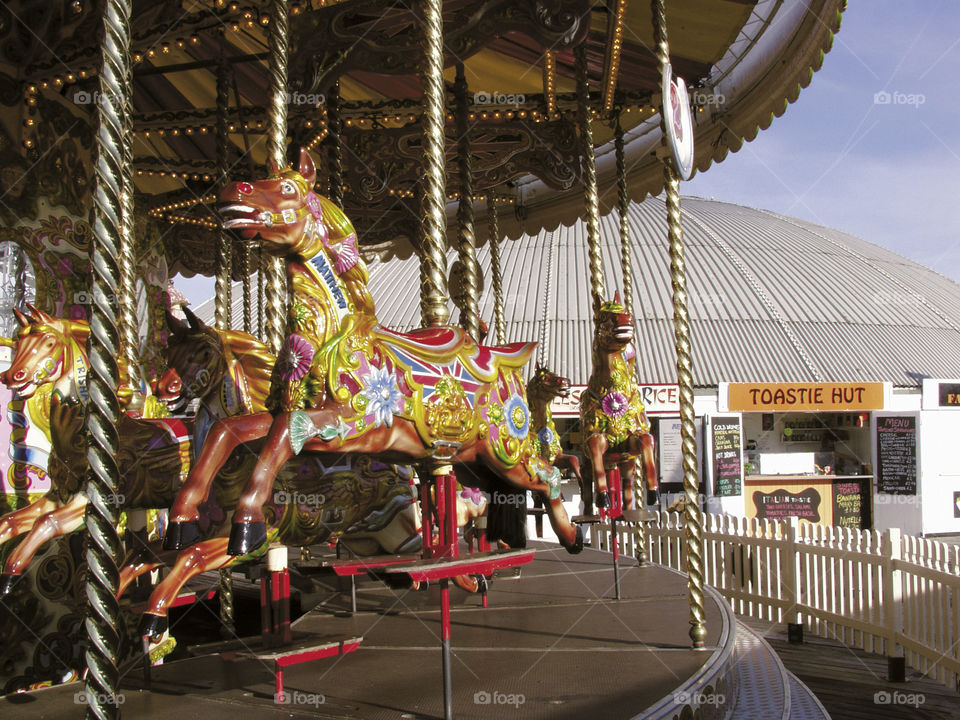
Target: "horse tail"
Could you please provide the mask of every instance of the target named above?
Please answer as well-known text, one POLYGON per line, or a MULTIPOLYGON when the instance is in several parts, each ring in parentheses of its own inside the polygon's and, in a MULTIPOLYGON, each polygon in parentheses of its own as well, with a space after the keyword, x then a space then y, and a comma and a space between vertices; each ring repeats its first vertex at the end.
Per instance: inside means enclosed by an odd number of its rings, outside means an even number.
POLYGON ((527 492, 508 484, 490 470, 489 475, 489 484, 490 500, 488 507, 487 537, 492 544, 499 540, 514 549, 521 549, 526 547, 527 492))

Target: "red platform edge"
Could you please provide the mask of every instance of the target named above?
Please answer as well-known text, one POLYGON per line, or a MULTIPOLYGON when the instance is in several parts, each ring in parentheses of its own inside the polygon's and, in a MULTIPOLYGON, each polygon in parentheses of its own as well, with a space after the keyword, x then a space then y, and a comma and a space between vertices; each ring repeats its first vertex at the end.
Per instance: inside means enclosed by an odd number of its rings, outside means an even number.
POLYGON ((386 572, 393 574, 406 574, 416 581, 440 580, 466 574, 477 574, 488 575, 499 569, 517 566, 532 562, 536 550, 518 550, 503 552, 478 553, 460 558, 441 557, 428 559, 406 565, 394 565, 387 568, 386 572))

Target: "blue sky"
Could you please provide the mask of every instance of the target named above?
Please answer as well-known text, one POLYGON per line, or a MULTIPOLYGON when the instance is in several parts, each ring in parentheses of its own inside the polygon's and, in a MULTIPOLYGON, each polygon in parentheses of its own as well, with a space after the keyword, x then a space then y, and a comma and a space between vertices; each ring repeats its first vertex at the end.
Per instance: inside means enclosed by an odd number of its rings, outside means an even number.
POLYGON ((954 0, 892 1, 851 2, 822 68, 792 106, 753 142, 681 187, 683 193, 763 208, 833 227, 890 249, 960 282, 960 79, 960 4, 954 0), (875 102, 877 92, 890 94, 888 105, 875 102))
MULTIPOLYGON (((682 192, 766 209, 836 228, 900 253, 960 282, 960 31, 960 3, 955 0, 874 0, 850 3, 834 45, 810 85, 771 127, 719 164, 682 185, 682 192)), ((211 278, 178 279, 175 283, 196 305, 214 293, 211 278)))

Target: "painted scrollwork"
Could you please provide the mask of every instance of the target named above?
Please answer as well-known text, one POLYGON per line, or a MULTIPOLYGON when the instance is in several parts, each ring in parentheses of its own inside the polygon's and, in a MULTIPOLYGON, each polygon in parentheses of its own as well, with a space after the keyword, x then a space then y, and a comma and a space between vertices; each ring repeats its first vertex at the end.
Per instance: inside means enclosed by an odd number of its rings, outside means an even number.
MULTIPOLYGON (((289 65, 291 82, 304 91, 325 90, 343 73, 372 68, 383 74, 417 74, 422 56, 419 40, 421 29, 414 12, 405 5, 386 8, 377 0, 364 0, 319 9, 309 13, 293 26, 291 47, 296 48, 289 65)), ((519 3, 506 0, 487 0, 481 3, 460 1, 444 3, 445 67, 463 61, 481 49, 494 38, 513 32, 524 34, 549 47, 568 47, 582 40, 588 29, 589 4, 581 0, 525 0, 519 3)))

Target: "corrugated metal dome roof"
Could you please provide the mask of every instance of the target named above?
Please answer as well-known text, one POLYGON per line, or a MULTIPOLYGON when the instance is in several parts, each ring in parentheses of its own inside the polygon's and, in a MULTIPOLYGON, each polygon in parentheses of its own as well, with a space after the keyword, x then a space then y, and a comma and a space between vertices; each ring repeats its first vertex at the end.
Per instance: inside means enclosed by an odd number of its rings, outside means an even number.
MULTIPOLYGON (((960 285, 915 262, 843 232, 761 210, 699 198, 682 199, 695 386, 714 386, 723 381, 891 381, 898 386, 917 386, 921 377, 960 377, 960 285)), ((589 375, 592 328, 585 226, 582 222, 503 243, 504 286, 508 341, 539 338, 550 243, 553 244, 552 299, 548 310, 549 336, 546 360, 552 368, 583 384, 589 375)), ((649 198, 629 210, 639 351, 644 382, 676 382, 666 211, 662 198, 649 198)), ((418 259, 370 261, 370 286, 382 325, 402 329, 420 324, 418 259)), ((613 212, 600 220, 608 293, 620 287, 618 216, 613 212)), ((492 327, 493 305, 489 245, 477 251, 486 286, 481 299, 481 315, 492 327)))

